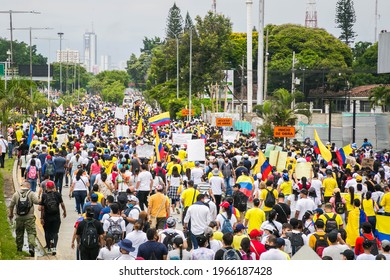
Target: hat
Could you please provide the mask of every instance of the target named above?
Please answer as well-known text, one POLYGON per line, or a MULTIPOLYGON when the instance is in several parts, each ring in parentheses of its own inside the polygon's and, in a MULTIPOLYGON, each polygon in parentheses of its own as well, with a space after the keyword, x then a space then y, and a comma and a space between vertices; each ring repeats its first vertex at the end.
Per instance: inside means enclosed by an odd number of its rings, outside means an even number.
POLYGON ((300 192, 302 194, 307 195, 308 194, 308 190, 303 188, 300 192))
POLYGON ((278 248, 283 247, 281 246, 285 246, 285 240, 284 239, 279 237, 279 238, 276 239, 276 244, 278 248))
POLYGON ((225 208, 229 208, 230 206, 229 202, 225 201, 223 202, 218 206, 225 208))
POLYGON ((136 196, 132 195, 128 195, 127 198, 129 202, 133 201, 138 203, 139 201, 139 200, 136 196))
POLYGON ((196 161, 195 164, 195 166, 199 166, 200 164, 200 162, 196 161))
POLYGON ((323 210, 320 208, 318 208, 313 211, 313 212, 321 215, 322 213, 323 215, 323 210))
POLYGON ((269 224, 267 224, 261 229, 265 230, 269 230, 267 231, 273 232, 274 231, 274 227, 269 224))
POLYGON ((340 253, 340 254, 345 256, 347 260, 354 260, 355 256, 353 251, 349 249, 345 250, 345 251, 340 253))
POLYGON ((361 182, 362 180, 362 176, 358 175, 357 175, 355 179, 357 179, 355 180, 361 182))
POLYGON ((176 225, 176 221, 175 218, 171 217, 168 217, 166 221, 166 223, 168 227, 168 228, 172 228, 176 225))
POLYGON ((46 187, 49 188, 54 188, 55 186, 55 185, 53 181, 49 181, 46 183, 46 187))
POLYGON ((46 159, 51 160, 52 159, 51 155, 47 155, 46 159))
POLYGON ((219 169, 215 168, 216 169, 213 169, 212 173, 214 176, 218 176, 219 174, 219 169))
POLYGON ((236 224, 236 231, 240 231, 244 229, 246 229, 248 228, 241 223, 237 223, 239 224, 236 224))
POLYGON ((132 252, 136 249, 133 246, 132 241, 128 239, 122 239, 122 240, 118 242, 118 246, 128 252, 132 252))
POLYGON ((257 229, 253 229, 249 234, 250 238, 254 239, 255 238, 259 236, 262 236, 263 235, 263 231, 257 229))
POLYGON ((388 247, 389 246, 390 248, 390 241, 388 240, 383 240, 381 244, 382 246, 382 248, 388 247))
POLYGON ((93 201, 97 201, 98 199, 98 195, 95 193, 94 192, 91 196, 91 200, 93 201))

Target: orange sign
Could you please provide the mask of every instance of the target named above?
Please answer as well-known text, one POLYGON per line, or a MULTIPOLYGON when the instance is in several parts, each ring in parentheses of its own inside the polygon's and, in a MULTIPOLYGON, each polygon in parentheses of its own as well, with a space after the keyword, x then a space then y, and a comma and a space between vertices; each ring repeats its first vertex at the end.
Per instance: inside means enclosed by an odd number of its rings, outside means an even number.
POLYGON ((216 126, 218 127, 229 126, 233 126, 233 122, 232 118, 216 118, 216 126))
MULTIPOLYGON (((182 116, 188 116, 189 114, 190 109, 189 111, 189 109, 182 109, 181 112, 182 116)), ((191 110, 191 114, 191 116, 194 116, 194 110, 191 110)))
POLYGON ((277 138, 294 138, 295 136, 295 127, 275 127, 274 130, 274 137, 277 138))

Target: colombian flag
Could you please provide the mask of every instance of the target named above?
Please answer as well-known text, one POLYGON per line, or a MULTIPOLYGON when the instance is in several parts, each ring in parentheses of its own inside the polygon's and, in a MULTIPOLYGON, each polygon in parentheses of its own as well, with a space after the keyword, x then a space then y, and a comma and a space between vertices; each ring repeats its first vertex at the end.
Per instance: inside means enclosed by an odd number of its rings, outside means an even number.
POLYGON ((323 159, 327 162, 331 162, 332 159, 332 155, 329 149, 326 148, 326 147, 322 142, 318 135, 316 130, 314 130, 314 137, 316 142, 318 146, 319 151, 323 159))
POLYGON ((319 149, 318 144, 315 140, 313 145, 314 151, 317 155, 320 154, 320 150, 319 149))
POLYGON ((352 153, 352 148, 350 144, 344 147, 339 149, 336 151, 336 155, 340 165, 345 164, 346 160, 346 156, 352 153))
POLYGON ((155 149, 157 161, 161 161, 164 157, 164 151, 163 146, 160 140, 158 133, 153 126, 153 130, 155 135, 155 149))
POLYGON ((272 166, 269 163, 265 156, 261 150, 259 150, 258 162, 254 170, 254 174, 256 174, 260 172, 262 175, 262 180, 265 181, 272 170, 272 166))
POLYGON ((240 191, 246 195, 247 197, 251 197, 253 185, 253 181, 252 177, 244 175, 240 175, 242 176, 239 176, 236 182, 237 183, 240 185, 240 191))
POLYGON ((388 216, 377 214, 376 217, 376 224, 377 236, 379 240, 390 240, 390 216, 388 216))
POLYGON ((170 116, 169 112, 165 112, 165 113, 160 114, 156 116, 149 118, 149 124, 154 127, 159 126, 160 126, 171 123, 170 122, 170 116))
POLYGON ((30 124, 28 136, 27 140, 27 144, 30 145, 33 139, 34 135, 34 128, 32 124, 30 124))

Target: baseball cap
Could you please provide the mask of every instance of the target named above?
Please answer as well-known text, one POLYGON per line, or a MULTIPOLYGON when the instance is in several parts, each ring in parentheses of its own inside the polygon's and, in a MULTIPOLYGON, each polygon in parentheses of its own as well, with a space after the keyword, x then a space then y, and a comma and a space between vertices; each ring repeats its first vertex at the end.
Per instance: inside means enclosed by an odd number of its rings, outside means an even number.
POLYGON ((253 229, 249 234, 250 238, 253 238, 251 239, 258 237, 258 236, 262 236, 263 235, 263 231, 257 229, 253 229))
POLYGON ((168 228, 171 228, 175 226, 176 224, 176 220, 172 217, 168 217, 167 221, 166 221, 168 228))
POLYGON ((132 195, 128 195, 127 198, 129 202, 133 201, 138 203, 139 201, 139 200, 136 196, 132 195))
POLYGON ((381 244, 382 246, 382 248, 389 247, 390 247, 390 241, 388 240, 383 240, 381 244))
POLYGON ((46 183, 46 187, 49 188, 54 188, 55 186, 55 185, 53 181, 49 181, 46 183))
POLYGON ((51 159, 52 159, 51 155, 47 155, 46 159, 50 160, 51 159))
POLYGON ((225 201, 223 202, 218 206, 225 208, 229 208, 230 206, 229 202, 225 201))
POLYGON ((248 228, 241 223, 238 223, 236 226, 236 231, 240 231, 244 229, 246 229, 248 228))
POLYGON ((339 254, 341 254, 345 256, 347 260, 354 260, 355 256, 353 251, 349 249, 348 249, 343 252, 339 254))

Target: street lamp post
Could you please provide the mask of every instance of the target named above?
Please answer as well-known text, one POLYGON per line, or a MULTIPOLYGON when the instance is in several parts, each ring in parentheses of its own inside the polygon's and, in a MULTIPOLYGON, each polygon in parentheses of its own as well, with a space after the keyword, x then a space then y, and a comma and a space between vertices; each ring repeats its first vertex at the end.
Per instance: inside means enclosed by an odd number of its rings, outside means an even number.
POLYGON ((64 34, 63 32, 59 32, 57 33, 60 39, 60 91, 62 94, 62 37, 64 34))
POLYGON ((177 100, 179 97, 179 42, 178 35, 175 35, 176 39, 177 56, 177 100))
POLYGON ((192 71, 192 26, 190 29, 190 56, 189 73, 189 121, 191 121, 192 107, 192 71))

